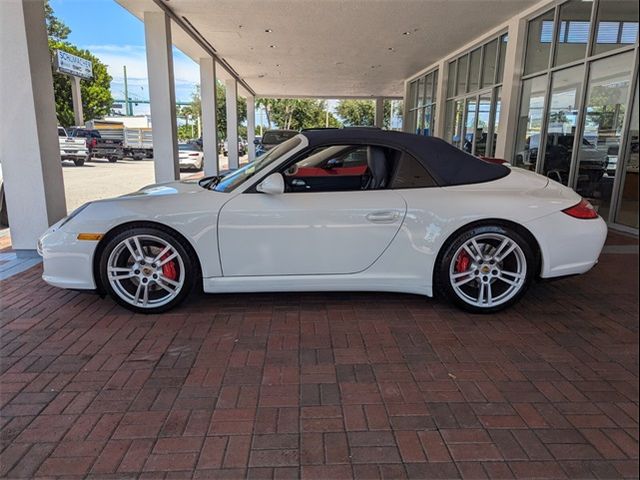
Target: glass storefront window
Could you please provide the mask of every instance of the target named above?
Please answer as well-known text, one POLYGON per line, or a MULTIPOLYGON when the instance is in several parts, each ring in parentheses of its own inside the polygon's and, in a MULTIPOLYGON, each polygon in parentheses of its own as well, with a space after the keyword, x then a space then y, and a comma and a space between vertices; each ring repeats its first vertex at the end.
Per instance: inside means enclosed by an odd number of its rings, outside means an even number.
POLYGON ((437 69, 424 75, 418 79, 410 82, 408 95, 409 101, 409 119, 406 127, 406 131, 422 135, 431 135, 433 131, 434 116, 437 88, 437 69))
POLYGON ((586 2, 582 0, 571 0, 560 7, 559 27, 556 36, 555 58, 554 65, 563 65, 570 62, 584 58, 586 54, 586 50, 589 39, 590 27, 590 21, 593 2, 586 2))
POLYGON ((469 92, 473 92, 479 89, 480 76, 481 62, 481 47, 471 52, 470 56, 469 71, 469 82, 467 90, 469 92))
POLYGON ((466 83, 468 71, 468 54, 458 59, 456 95, 464 94, 466 91, 466 83))
POLYGON ((548 69, 549 64, 549 58, 553 37, 554 15, 554 9, 544 14, 529 22, 528 29, 526 54, 525 57, 525 75, 548 69))
POLYGON ((591 64, 584 129, 578 152, 578 172, 576 180, 576 191, 591 201, 603 218, 607 219, 617 167, 618 158, 634 62, 634 51, 596 61, 591 64))
POLYGON ((419 79, 418 86, 418 97, 417 106, 423 106, 425 102, 424 101, 424 79, 423 77, 419 79))
POLYGON ((475 155, 482 156, 487 156, 487 146, 489 139, 489 132, 491 108, 491 95, 488 93, 479 97, 478 107, 477 122, 475 133, 475 155))
POLYGON ((463 115, 463 101, 455 101, 452 134, 452 144, 460 149, 462 145, 461 136, 461 131, 463 115))
POLYGON ((569 176, 571 164, 572 154, 574 148, 579 107, 582 96, 582 86, 584 79, 584 64, 575 67, 555 72, 552 77, 551 94, 547 116, 545 148, 544 157, 543 174, 565 185, 569 185, 569 176))
POLYGON ((495 83, 496 65, 498 43, 498 39, 496 39, 485 45, 484 50, 482 81, 482 88, 490 86, 495 83))
POLYGON ((598 8, 596 27, 596 36, 593 51, 594 54, 602 53, 622 47, 635 44, 638 38, 638 20, 640 7, 637 0, 618 0, 614 1, 600 1, 598 8))
POLYGON ((505 34, 500 37, 499 49, 500 48, 499 56, 498 61, 498 72, 497 83, 502 83, 503 79, 504 67, 506 55, 506 51, 508 42, 508 34, 505 34))
POLYGON ((429 105, 434 101, 435 101, 432 94, 433 93, 433 89, 434 79, 432 74, 430 74, 426 76, 425 81, 425 105, 429 105))
POLYGON ((624 175, 615 222, 620 224, 635 228, 639 228, 639 140, 640 133, 639 128, 639 98, 638 85, 636 85, 632 110, 630 126, 627 138, 625 153, 624 172, 620 173, 624 175))
POLYGON ((455 95, 456 70, 456 66, 457 62, 455 61, 451 61, 448 66, 447 89, 447 98, 455 95))
POLYGON ((495 157, 497 138, 499 130, 499 126, 501 107, 501 99, 502 87, 498 87, 496 90, 495 97, 494 111, 492 120, 493 126, 493 131, 492 138, 490 144, 490 150, 488 156, 495 157))
POLYGON ((433 122, 432 106, 430 104, 424 108, 423 120, 422 125, 422 130, 421 134, 427 136, 432 135, 431 127, 433 122))
POLYGON ((477 110, 477 102, 475 96, 466 101, 464 125, 464 134, 462 140, 462 149, 468 153, 473 153, 473 148, 477 110))
POLYGON ((547 74, 532 78, 523 82, 520 110, 518 121, 515 156, 513 164, 515 166, 531 170, 536 169, 544 109, 544 104, 547 85, 547 74))

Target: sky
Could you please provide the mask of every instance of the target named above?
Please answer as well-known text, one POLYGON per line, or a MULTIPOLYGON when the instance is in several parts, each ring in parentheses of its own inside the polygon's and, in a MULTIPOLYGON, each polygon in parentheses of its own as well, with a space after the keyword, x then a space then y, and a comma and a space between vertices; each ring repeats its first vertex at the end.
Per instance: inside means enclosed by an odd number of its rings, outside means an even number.
MULTIPOLYGON (((143 23, 127 11, 113 0, 48 0, 55 15, 71 29, 68 41, 84 49, 88 50, 106 64, 112 78, 111 87, 114 100, 124 100, 124 80, 123 67, 127 66, 129 97, 133 99, 149 100, 144 31, 143 23)), ((176 97, 177 102, 189 102, 199 80, 199 66, 191 59, 174 47, 174 74, 176 97)), ((138 104, 133 106, 135 115, 150 114, 149 104, 138 104)), ((256 124, 266 124, 266 115, 259 109, 256 113, 256 124)), ((328 108, 335 113, 336 100, 328 100, 328 108)), ((119 112, 124 113, 123 107, 119 112)))
MULTIPOLYGON (((109 73, 113 78, 111 88, 114 100, 124 99, 124 84, 123 65, 127 67, 129 94, 131 98, 148 100, 149 96, 148 90, 144 30, 143 23, 112 0, 49 0, 56 16, 72 30, 68 40, 79 47, 89 50, 107 65, 109 73)), ((199 81, 198 65, 180 51, 174 48, 174 73, 177 102, 187 102, 191 100, 191 95, 199 81)), ((134 107, 134 114, 149 114, 149 104, 140 104, 134 107)))

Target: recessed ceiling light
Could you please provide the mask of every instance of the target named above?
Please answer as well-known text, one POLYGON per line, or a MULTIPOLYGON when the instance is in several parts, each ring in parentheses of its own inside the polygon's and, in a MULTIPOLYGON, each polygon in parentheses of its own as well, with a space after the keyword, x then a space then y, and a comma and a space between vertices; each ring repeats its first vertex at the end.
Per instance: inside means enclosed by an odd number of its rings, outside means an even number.
POLYGON ((265 33, 272 33, 273 31, 273 30, 269 28, 270 29, 265 29, 265 33))
POLYGON ((406 31, 402 33, 404 34, 402 35, 409 35, 413 32, 408 31, 406 31))
POLYGON ((386 50, 391 51, 395 51, 394 47, 388 47, 388 49, 386 50))
POLYGON ((275 45, 269 45, 269 48, 277 48, 277 46, 275 45))
POLYGON ((277 64, 274 66, 279 67, 281 66, 281 64, 277 64))

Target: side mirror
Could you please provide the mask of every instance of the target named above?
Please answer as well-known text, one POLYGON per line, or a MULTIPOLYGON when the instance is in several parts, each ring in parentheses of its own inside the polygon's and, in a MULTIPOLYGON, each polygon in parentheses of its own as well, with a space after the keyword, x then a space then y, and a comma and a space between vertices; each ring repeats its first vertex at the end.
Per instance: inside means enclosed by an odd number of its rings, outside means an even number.
POLYGON ((256 139, 254 139, 253 143, 254 145, 258 145, 260 144, 260 140, 256 139))
POLYGON ((259 192, 272 195, 279 194, 283 194, 285 187, 283 175, 279 173, 273 173, 266 177, 263 181, 257 185, 256 190, 259 192))

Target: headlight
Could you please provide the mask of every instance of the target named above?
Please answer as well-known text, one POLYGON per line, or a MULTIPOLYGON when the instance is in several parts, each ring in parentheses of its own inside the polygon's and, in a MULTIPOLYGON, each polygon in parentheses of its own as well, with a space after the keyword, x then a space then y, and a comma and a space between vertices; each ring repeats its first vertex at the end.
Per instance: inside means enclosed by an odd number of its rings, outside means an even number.
POLYGON ((87 202, 76 209, 70 214, 67 217, 63 219, 58 228, 61 228, 72 219, 76 216, 82 211, 89 206, 92 202, 87 202))

